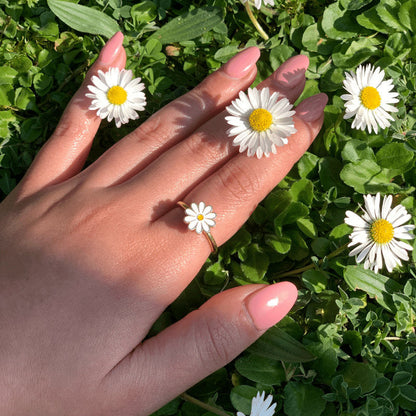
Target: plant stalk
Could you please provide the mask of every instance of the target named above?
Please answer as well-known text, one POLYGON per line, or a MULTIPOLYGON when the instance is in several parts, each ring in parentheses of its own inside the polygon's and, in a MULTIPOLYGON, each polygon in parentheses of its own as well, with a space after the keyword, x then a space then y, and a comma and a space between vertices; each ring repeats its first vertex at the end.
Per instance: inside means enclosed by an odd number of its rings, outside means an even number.
MULTIPOLYGON (((297 269, 291 270, 275 276, 275 278, 279 278, 284 277, 296 275, 302 273, 315 267, 315 263, 312 263, 308 265, 297 269)), ((335 257, 339 254, 343 252, 348 246, 348 243, 338 248, 331 253, 323 259, 320 259, 318 262, 319 265, 322 264, 325 259, 327 259, 335 257)))
POLYGON ((267 41, 269 38, 269 37, 265 32, 255 17, 250 7, 249 2, 248 0, 245 3, 245 8, 248 15, 251 21, 255 27, 262 38, 267 41))
POLYGON ((220 416, 230 416, 229 413, 224 412, 224 411, 201 401, 191 396, 186 393, 184 393, 179 396, 184 400, 187 401, 196 405, 210 412, 220 416))

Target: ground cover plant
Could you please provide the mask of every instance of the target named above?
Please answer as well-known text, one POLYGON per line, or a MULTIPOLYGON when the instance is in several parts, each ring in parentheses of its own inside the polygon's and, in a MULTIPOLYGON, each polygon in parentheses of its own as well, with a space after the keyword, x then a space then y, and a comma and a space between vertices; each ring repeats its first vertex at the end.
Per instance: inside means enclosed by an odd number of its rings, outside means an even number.
POLYGON ((98 0, 63 2, 59 0, 0 0, 0 193, 2 199, 11 191, 28 167, 39 148, 51 134, 64 108, 107 39, 120 28, 124 34, 128 68, 146 84, 147 107, 139 119, 117 129, 114 124, 103 121, 90 157, 90 162, 163 105, 190 89, 243 48, 256 44, 261 50, 256 85, 289 57, 299 53, 307 55, 310 60, 306 87, 301 99, 323 91, 329 96, 323 129, 309 150, 286 177, 262 202, 242 229, 211 258, 188 288, 161 317, 150 332, 151 336, 205 302, 208 297, 232 286, 290 280, 299 288, 299 299, 291 313, 236 359, 158 411, 153 415, 232 415, 239 411, 246 415, 250 413, 251 400, 258 391, 273 395, 277 414, 290 416, 351 415, 411 415, 416 413, 416 339, 414 331, 416 307, 416 250, 410 251, 410 258, 390 272, 384 267, 376 273, 349 256, 350 226, 344 222, 347 210, 362 215, 365 195, 392 195, 392 205, 402 204, 411 216, 409 223, 415 223, 416 151, 416 35, 416 0, 339 0, 335 1, 281 0, 260 7, 235 0, 190 1, 186 0, 98 0), (391 126, 376 133, 354 129, 351 118, 345 121, 344 74, 369 63, 384 70, 399 95, 391 126), (88 8, 79 13, 80 4, 88 8))

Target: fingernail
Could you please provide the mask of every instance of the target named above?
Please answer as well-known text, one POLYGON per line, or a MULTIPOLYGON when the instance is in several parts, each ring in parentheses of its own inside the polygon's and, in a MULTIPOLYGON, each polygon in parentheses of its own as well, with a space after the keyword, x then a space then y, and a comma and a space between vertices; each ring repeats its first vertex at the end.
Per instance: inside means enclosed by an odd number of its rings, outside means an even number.
POLYGON ((309 97, 302 101, 296 108, 296 115, 300 117, 303 120, 307 122, 312 122, 316 120, 322 116, 325 107, 328 101, 327 94, 321 93, 316 95, 309 97))
POLYGON ((309 60, 307 56, 303 55, 299 55, 292 57, 282 64, 274 74, 274 78, 277 88, 286 88, 290 86, 291 88, 305 78, 305 73, 309 65, 309 60))
POLYGON ((249 71, 256 63, 260 56, 260 51, 257 47, 253 46, 246 49, 240 52, 225 64, 224 69, 225 73, 231 77, 236 78, 241 78, 245 76, 249 71))
POLYGON ((265 287, 250 295, 246 302, 246 306, 254 324, 258 330, 264 330, 269 328, 278 322, 290 311, 297 299, 297 289, 295 285, 289 282, 280 282, 275 284, 265 287))
POLYGON ((102 50, 99 57, 100 61, 104 64, 108 64, 112 63, 118 52, 122 44, 124 37, 124 35, 120 31, 115 34, 112 37, 105 45, 102 50))

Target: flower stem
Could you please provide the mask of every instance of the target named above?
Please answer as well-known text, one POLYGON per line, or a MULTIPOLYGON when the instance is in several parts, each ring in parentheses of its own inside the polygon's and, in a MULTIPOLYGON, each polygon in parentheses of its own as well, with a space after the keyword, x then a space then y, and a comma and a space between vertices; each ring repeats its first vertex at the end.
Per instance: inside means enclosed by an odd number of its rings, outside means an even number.
MULTIPOLYGON (((274 278, 278 278, 296 275, 302 273, 315 267, 315 263, 312 263, 308 265, 301 268, 296 269, 276 275, 274 278)), ((332 258, 343 252, 348 246, 348 243, 338 248, 324 258, 325 259, 320 259, 318 262, 319 265, 323 263, 324 260, 332 258)))
POLYGON ((245 8, 248 15, 251 21, 255 27, 262 38, 267 41, 269 38, 269 37, 262 28, 257 20, 254 15, 250 7, 249 2, 248 0, 245 3, 245 8))
POLYGON ((215 407, 201 401, 191 396, 186 393, 184 393, 179 396, 184 400, 187 401, 196 405, 210 412, 220 416, 231 416, 227 413, 215 407))

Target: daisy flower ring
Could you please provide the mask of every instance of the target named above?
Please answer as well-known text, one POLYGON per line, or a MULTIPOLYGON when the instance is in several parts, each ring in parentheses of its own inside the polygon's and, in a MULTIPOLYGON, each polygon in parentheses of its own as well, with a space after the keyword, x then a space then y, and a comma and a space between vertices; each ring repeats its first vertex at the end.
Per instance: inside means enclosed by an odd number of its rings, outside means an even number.
POLYGON ((211 205, 207 205, 203 202, 193 203, 189 206, 181 200, 176 203, 185 210, 185 214, 184 221, 188 226, 189 230, 194 230, 198 234, 204 234, 210 245, 212 253, 217 253, 218 248, 214 238, 210 232, 211 227, 215 226, 215 221, 216 215, 213 211, 211 205))

